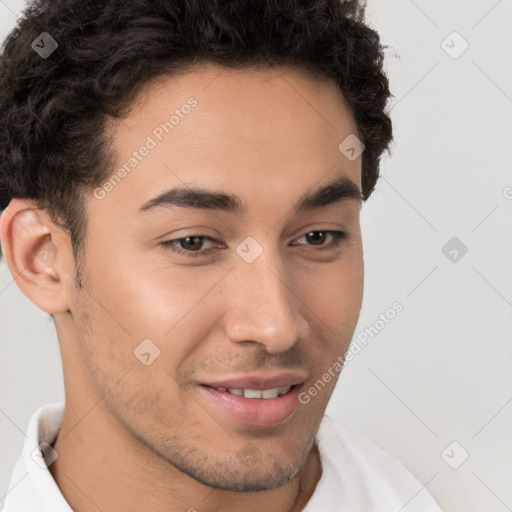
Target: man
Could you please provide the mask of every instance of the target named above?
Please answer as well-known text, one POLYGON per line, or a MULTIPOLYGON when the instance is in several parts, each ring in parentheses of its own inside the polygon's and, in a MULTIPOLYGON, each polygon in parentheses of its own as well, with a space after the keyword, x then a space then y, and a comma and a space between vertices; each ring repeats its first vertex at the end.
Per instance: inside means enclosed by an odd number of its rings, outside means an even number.
POLYGON ((391 124, 385 110, 389 92, 378 35, 364 23, 362 6, 337 0, 301 1, 200 1, 158 0, 85 2, 39 0, 31 4, 17 30, 10 34, 1 58, 0 109, 0 197, 5 210, 0 220, 0 234, 7 264, 19 287, 38 307, 54 317, 62 356, 66 401, 38 409, 28 427, 26 444, 12 477, 4 511, 253 511, 300 512, 441 510, 425 488, 403 465, 368 441, 344 429, 324 414, 358 319, 363 292, 363 259, 359 213, 376 184, 380 156, 392 139, 391 124))

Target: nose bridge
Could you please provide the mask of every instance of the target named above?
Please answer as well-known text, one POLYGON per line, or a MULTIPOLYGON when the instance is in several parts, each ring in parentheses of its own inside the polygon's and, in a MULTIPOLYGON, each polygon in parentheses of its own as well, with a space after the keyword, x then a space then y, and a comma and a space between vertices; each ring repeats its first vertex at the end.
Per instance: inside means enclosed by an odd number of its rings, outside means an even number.
POLYGON ((227 334, 232 341, 254 341, 265 345, 268 352, 273 353, 284 351, 294 345, 298 339, 306 335, 306 323, 297 307, 300 302, 290 288, 290 280, 284 264, 277 248, 273 249, 266 248, 250 263, 242 257, 237 261, 233 270, 235 277, 235 281, 229 318, 226 324, 227 334))

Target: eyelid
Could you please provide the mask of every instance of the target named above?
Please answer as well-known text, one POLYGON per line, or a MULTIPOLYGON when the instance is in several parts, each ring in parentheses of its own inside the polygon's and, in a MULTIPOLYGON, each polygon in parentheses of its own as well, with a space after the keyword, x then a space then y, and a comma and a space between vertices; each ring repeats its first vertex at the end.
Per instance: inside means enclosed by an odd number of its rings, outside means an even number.
MULTIPOLYGON (((216 248, 202 249, 198 251, 193 251, 182 249, 176 246, 175 243, 188 238, 193 238, 195 237, 214 242, 219 243, 216 239, 207 235, 195 234, 190 234, 185 236, 165 241, 160 244, 164 247, 179 255, 183 255, 187 257, 192 257, 209 256, 211 253, 216 252, 216 248)), ((323 244, 319 246, 299 243, 294 245, 310 247, 312 251, 326 251, 336 249, 348 236, 346 230, 320 229, 310 229, 292 241, 295 241, 306 236, 310 233, 314 233, 319 232, 324 233, 332 237, 331 243, 325 245, 323 244)))

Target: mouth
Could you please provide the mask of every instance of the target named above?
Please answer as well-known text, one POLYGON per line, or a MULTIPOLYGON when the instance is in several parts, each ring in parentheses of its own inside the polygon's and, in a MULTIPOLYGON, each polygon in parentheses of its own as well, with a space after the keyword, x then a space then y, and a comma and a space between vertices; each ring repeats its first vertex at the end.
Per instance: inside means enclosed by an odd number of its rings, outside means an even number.
POLYGON ((296 414, 299 402, 298 397, 304 382, 295 384, 258 389, 217 386, 202 384, 199 387, 206 400, 208 406, 218 413, 228 417, 238 423, 249 426, 260 427, 276 426, 290 421, 296 414))

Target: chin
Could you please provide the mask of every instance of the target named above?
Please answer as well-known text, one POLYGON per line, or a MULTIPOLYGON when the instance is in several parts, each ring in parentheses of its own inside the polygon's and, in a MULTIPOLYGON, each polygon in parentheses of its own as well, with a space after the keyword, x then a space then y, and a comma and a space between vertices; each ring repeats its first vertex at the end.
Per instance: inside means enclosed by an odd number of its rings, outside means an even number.
POLYGON ((179 468, 179 469, 206 486, 224 491, 245 493, 271 490, 282 486, 294 478, 301 471, 302 466, 294 460, 290 461, 288 465, 284 465, 277 461, 260 463, 249 463, 239 459, 235 461, 220 461, 207 468, 203 467, 179 468))
POLYGON ((272 473, 262 474, 258 477, 252 473, 248 474, 246 478, 241 478, 240 476, 233 478, 224 477, 220 481, 218 475, 215 476, 213 481, 205 482, 201 482, 210 487, 225 491, 245 493, 271 490, 280 487, 294 478, 295 474, 286 474, 280 471, 278 477, 276 477, 276 473, 272 471, 272 473))

